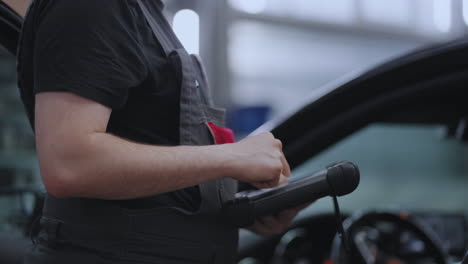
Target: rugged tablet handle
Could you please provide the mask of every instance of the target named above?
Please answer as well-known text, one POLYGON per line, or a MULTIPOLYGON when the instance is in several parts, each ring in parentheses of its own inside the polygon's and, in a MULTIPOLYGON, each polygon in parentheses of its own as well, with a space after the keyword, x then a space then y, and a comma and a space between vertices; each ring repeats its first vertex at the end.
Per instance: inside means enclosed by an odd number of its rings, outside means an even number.
POLYGON ((226 221, 238 227, 244 227, 252 225, 257 217, 275 214, 285 209, 290 208, 328 196, 342 196, 353 192, 359 184, 360 178, 359 168, 354 164, 350 162, 339 162, 329 166, 325 169, 306 177, 290 181, 289 183, 270 189, 253 190, 241 192, 236 194, 234 199, 227 201, 223 207, 223 215, 226 221))

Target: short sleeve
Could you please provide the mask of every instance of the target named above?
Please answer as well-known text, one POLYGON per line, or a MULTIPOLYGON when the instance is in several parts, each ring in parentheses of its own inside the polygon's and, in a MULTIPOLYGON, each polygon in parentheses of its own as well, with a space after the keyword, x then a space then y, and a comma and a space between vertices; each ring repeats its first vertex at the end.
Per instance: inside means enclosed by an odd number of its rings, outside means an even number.
POLYGON ((95 101, 113 109, 118 109, 125 105, 130 89, 142 83, 146 77, 148 69, 144 54, 139 44, 133 14, 125 0, 50 0, 49 7, 44 9, 37 24, 36 35, 34 46, 34 93, 49 91, 68 91, 95 101))

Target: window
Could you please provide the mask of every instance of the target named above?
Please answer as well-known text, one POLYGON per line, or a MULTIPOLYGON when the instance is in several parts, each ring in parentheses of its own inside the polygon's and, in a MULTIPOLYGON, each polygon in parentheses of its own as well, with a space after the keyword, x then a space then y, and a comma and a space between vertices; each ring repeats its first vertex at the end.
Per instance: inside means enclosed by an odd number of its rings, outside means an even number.
POLYGON ((434 23, 437 29, 441 32, 446 33, 450 31, 452 22, 452 0, 434 0, 433 5, 434 19, 434 23))
POLYGON ((0 231, 17 232, 24 229, 26 218, 31 212, 34 201, 34 197, 29 194, 13 194, 18 187, 37 188, 38 190, 40 180, 39 171, 34 148, 34 138, 21 102, 16 84, 16 62, 15 58, 2 49, 0 49, 0 159, 0 209, 0 231))
POLYGON ((199 54, 200 34, 200 21, 199 16, 194 10, 184 9, 177 12, 174 17, 173 22, 173 27, 174 31, 189 54, 199 54))
MULTIPOLYGON (((468 213, 466 205, 466 190, 468 190, 468 143, 454 139, 444 137, 444 127, 433 125, 402 125, 374 124, 357 132, 331 148, 308 161, 294 171, 298 178, 338 160, 349 160, 354 162, 359 166, 361 173, 361 184, 355 192, 340 199, 340 203, 345 211, 352 212, 356 210, 381 209, 401 209, 445 211, 468 213)), ((323 210, 331 210, 333 204, 327 199, 322 199, 314 206, 310 210, 318 211, 323 210)))
POLYGON ((414 0, 403 0, 383 1, 363 0, 362 3, 362 7, 364 19, 368 20, 370 22, 375 23, 392 25, 401 26, 409 26, 412 8, 410 1, 414 0))

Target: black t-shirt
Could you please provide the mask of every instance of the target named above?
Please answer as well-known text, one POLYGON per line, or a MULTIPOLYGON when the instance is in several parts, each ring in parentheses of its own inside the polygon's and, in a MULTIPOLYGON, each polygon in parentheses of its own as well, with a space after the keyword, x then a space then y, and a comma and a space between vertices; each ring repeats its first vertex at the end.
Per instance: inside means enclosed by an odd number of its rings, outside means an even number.
MULTIPOLYGON (((179 80, 147 23, 140 8, 135 0, 36 0, 28 13, 23 28, 18 59, 19 83, 23 93, 23 100, 29 113, 33 118, 33 94, 48 91, 67 91, 95 101, 113 109, 107 129, 109 133, 140 143, 171 146, 179 144, 179 80)), ((199 202, 198 191, 194 188, 187 190, 159 196, 153 199, 139 199, 137 203, 126 202, 132 206, 146 206, 145 202, 175 203, 186 208, 192 208, 199 202)), ((152 13, 158 14, 157 9, 163 8, 160 0, 142 0, 152 13)))

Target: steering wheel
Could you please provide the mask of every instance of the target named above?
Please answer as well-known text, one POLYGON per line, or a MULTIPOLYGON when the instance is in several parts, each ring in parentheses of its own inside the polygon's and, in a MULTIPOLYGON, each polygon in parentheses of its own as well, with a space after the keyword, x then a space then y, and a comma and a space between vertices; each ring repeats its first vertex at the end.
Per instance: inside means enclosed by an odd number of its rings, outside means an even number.
POLYGON ((440 241, 434 233, 422 223, 407 213, 371 212, 367 213, 355 215, 345 220, 344 227, 349 243, 349 248, 347 251, 339 235, 335 236, 332 247, 331 255, 332 263, 347 264, 363 263, 367 264, 400 263, 414 263, 443 264, 447 264, 446 255, 440 241))

